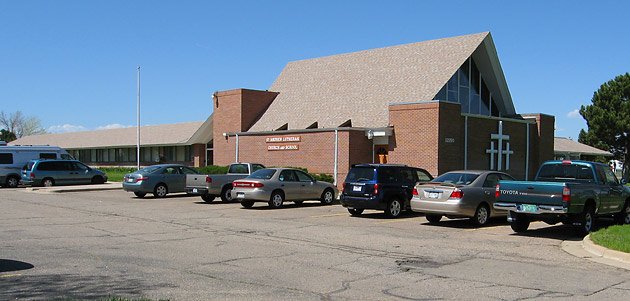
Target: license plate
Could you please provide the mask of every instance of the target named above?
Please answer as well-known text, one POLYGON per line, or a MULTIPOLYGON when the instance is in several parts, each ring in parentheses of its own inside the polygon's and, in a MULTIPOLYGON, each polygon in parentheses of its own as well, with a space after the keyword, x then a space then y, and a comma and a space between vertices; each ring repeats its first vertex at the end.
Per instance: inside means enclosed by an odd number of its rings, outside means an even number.
POLYGON ((362 187, 360 186, 353 186, 353 191, 358 192, 362 191, 362 187))
POLYGON ((129 178, 125 181, 129 182, 133 182, 135 180, 133 178, 129 178))
POLYGON ((439 193, 435 192, 429 192, 428 194, 428 198, 436 199, 439 198, 439 193))
POLYGON ((538 211, 538 209, 537 205, 526 204, 522 204, 521 206, 520 204, 520 211, 525 212, 527 212, 534 213, 538 211))
POLYGON ((236 194, 236 198, 244 198, 245 196, 243 192, 239 192, 236 194))
POLYGON ((195 188, 193 188, 192 191, 193 193, 197 193, 199 191, 195 188))

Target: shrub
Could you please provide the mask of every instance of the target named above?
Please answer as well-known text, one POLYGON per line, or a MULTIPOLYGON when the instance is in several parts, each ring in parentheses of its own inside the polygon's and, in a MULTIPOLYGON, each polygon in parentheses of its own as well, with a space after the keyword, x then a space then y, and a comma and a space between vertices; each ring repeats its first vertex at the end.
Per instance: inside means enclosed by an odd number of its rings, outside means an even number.
POLYGON ((228 166, 219 166, 212 165, 203 167, 199 168, 195 168, 201 173, 199 174, 226 174, 228 170, 228 166))

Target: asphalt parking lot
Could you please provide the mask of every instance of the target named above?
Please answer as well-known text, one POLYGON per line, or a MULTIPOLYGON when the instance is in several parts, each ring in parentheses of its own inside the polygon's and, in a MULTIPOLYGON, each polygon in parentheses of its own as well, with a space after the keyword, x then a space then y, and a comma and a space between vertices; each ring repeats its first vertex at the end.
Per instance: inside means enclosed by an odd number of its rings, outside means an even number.
POLYGON ((428 225, 424 216, 409 214, 392 221, 379 212, 367 210, 363 217, 351 217, 341 205, 325 206, 314 203, 271 210, 257 203, 253 209, 242 209, 238 203, 204 203, 198 197, 172 196, 162 199, 138 199, 122 191, 51 193, 28 192, 23 189, 0 189, 1 252, 0 257, 0 299, 96 299, 109 296, 176 300, 243 299, 272 300, 414 300, 437 299, 484 300, 559 299, 574 300, 627 300, 630 295, 630 272, 572 256, 559 247, 564 240, 580 240, 568 228, 535 223, 525 235, 515 235, 502 218, 483 228, 474 228, 463 220, 446 220, 438 226, 428 225))

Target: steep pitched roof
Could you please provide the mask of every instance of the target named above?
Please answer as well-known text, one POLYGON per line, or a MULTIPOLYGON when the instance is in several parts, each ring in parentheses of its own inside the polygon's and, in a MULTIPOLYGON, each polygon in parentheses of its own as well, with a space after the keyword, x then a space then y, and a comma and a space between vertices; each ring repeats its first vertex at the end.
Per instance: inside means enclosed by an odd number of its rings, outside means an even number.
MULTIPOLYGON (((52 134, 35 135, 23 137, 10 143, 10 145, 53 145, 68 149, 92 148, 129 147, 136 145, 136 141, 137 127, 115 129, 52 134)), ((196 143, 206 144, 212 137, 212 115, 204 122, 192 122, 172 124, 167 124, 151 126, 142 126, 140 131, 141 145, 188 145, 196 143)))
MULTIPOLYGON (((351 118, 353 127, 381 127, 388 126, 388 104, 392 103, 431 100, 464 62, 483 44, 487 47, 494 47, 489 32, 475 34, 336 55, 288 63, 269 90, 280 93, 262 117, 249 131, 260 131, 275 130, 287 122, 289 129, 304 129, 316 122, 320 128, 337 127, 351 118)), ((486 50, 491 61, 496 60, 492 67, 500 70, 498 87, 507 90, 507 86, 496 57, 496 50, 486 50)), ((504 100, 509 103, 505 107, 513 109, 508 91, 504 100)))
POLYGON ((613 156, 613 154, 607 151, 601 150, 600 149, 583 144, 565 137, 554 137, 554 152, 562 154, 563 153, 579 154, 584 155, 609 156, 613 156))

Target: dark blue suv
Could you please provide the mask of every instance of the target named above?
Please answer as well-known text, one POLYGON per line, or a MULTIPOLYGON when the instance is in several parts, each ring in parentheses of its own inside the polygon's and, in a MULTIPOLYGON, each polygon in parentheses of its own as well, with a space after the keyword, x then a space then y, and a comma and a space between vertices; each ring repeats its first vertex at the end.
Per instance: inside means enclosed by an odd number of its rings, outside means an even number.
POLYGON ((351 167, 343 186, 343 190, 340 200, 342 205, 347 208, 350 214, 354 216, 360 215, 366 209, 384 210, 386 216, 393 218, 398 217, 402 211, 409 209, 413 190, 417 182, 424 183, 432 180, 433 178, 425 169, 410 167, 405 165, 383 164, 358 164, 351 167))

